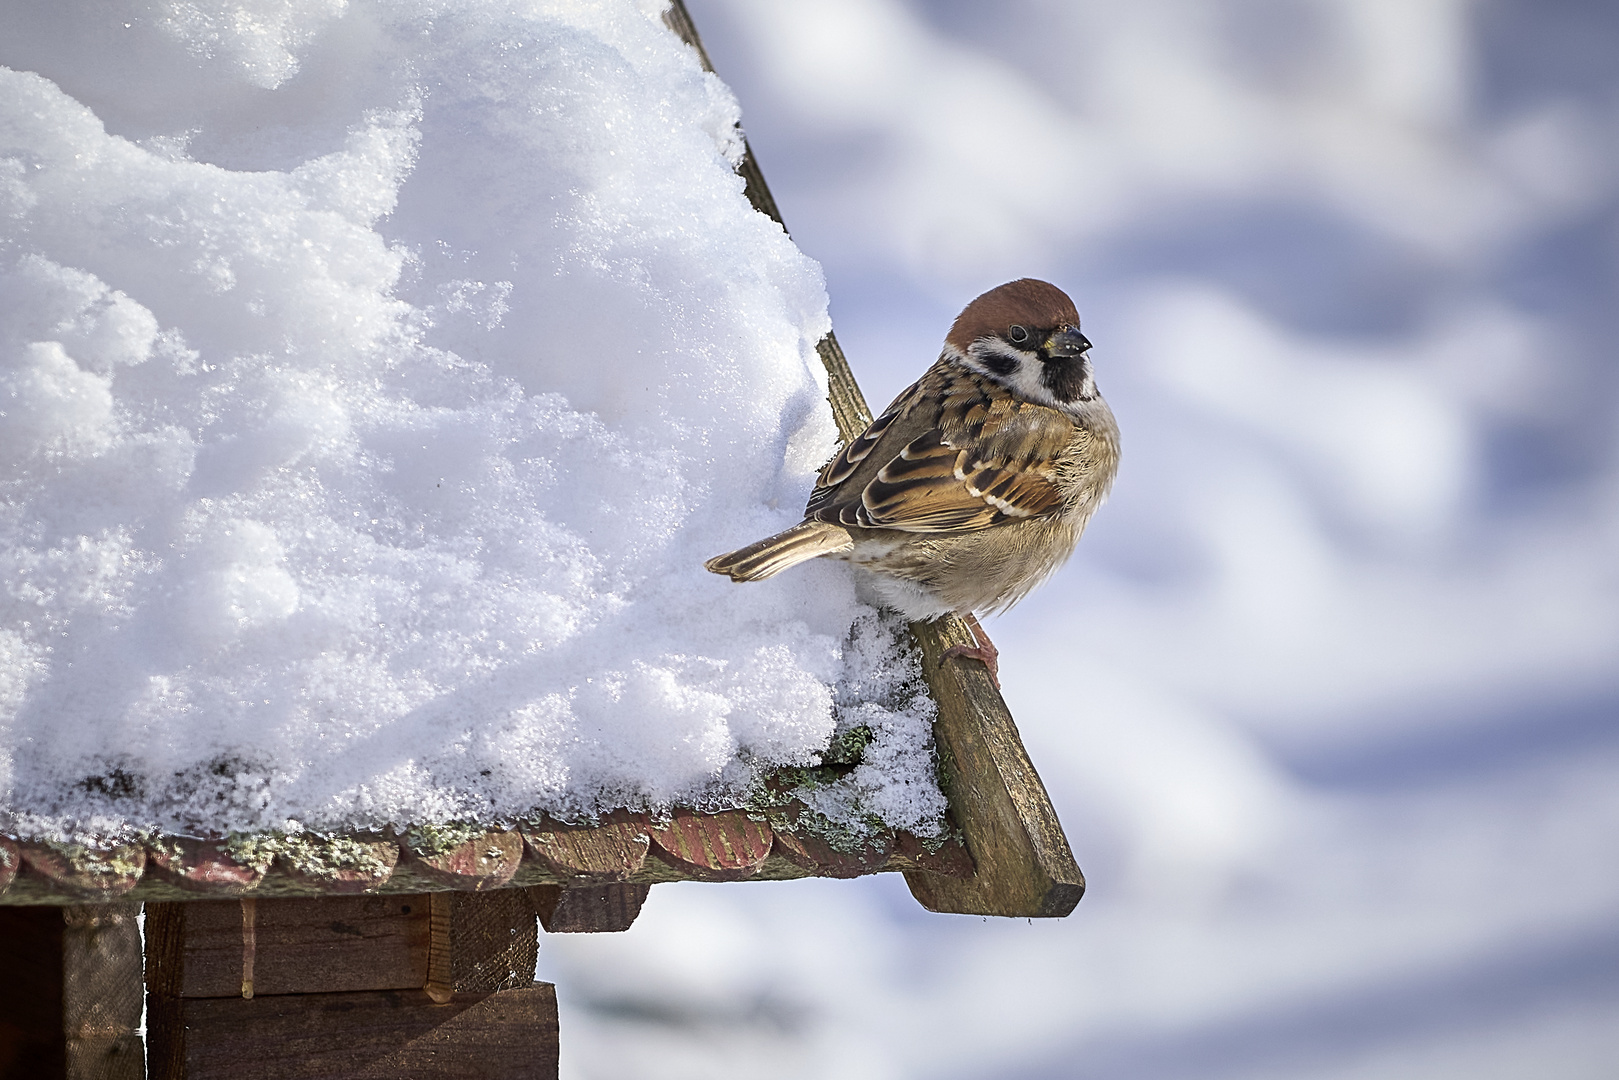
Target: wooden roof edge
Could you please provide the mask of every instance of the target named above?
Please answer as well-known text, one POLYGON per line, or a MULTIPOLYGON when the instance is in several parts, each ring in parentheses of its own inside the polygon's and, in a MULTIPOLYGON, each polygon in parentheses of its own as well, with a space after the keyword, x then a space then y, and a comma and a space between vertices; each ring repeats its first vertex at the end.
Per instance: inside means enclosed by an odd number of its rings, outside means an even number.
POLYGON ((619 810, 595 825, 535 824, 492 830, 430 855, 418 853, 400 839, 374 836, 262 835, 219 840, 169 836, 100 850, 0 837, 0 905, 33 905, 446 892, 538 886, 589 887, 612 883, 650 884, 673 881, 781 880, 806 877, 852 877, 884 872, 965 877, 973 874, 972 860, 958 840, 926 841, 904 832, 877 834, 856 850, 841 850, 810 831, 795 829, 792 817, 773 816, 774 823, 744 811, 703 813, 677 809, 667 822, 619 810))
MULTIPOLYGON (((924 674, 939 711, 935 731, 940 750, 952 763, 944 772, 945 793, 977 869, 969 879, 953 879, 907 871, 907 884, 922 906, 939 912, 1020 917, 1062 917, 1073 911, 1086 886, 1047 793, 1025 749, 1007 705, 982 664, 968 663, 939 664, 944 650, 953 644, 976 644, 965 622, 953 617, 930 623, 912 623, 910 632, 921 654, 924 674)), ((862 433, 873 417, 834 334, 830 332, 817 346, 830 381, 828 397, 841 437, 847 441, 862 433)), ((747 197, 755 208, 787 229, 753 152, 744 137, 744 156, 736 171, 744 178, 747 197)), ((673 0, 663 21, 696 51, 706 71, 715 71, 682 0, 673 0)))

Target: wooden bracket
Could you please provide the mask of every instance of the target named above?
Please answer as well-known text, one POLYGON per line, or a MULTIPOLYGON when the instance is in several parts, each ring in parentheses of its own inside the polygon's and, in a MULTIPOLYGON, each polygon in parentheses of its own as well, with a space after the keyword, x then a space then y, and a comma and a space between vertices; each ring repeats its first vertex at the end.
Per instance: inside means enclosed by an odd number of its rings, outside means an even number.
POLYGON ((547 933, 621 932, 627 930, 638 916, 650 889, 650 884, 626 883, 601 883, 567 886, 547 885, 533 886, 528 892, 539 920, 547 933))

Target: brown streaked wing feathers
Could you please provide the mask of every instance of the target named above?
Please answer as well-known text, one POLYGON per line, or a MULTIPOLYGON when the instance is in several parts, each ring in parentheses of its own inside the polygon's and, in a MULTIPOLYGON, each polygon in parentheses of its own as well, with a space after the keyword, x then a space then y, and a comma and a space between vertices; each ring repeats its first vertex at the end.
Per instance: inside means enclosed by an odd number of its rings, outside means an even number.
POLYGON ((918 532, 969 532, 1009 521, 1057 513, 1062 504, 1053 473, 1055 461, 1072 439, 1073 423, 1056 410, 1012 399, 982 376, 942 360, 894 402, 890 408, 826 467, 805 511, 808 518, 850 526, 918 532))

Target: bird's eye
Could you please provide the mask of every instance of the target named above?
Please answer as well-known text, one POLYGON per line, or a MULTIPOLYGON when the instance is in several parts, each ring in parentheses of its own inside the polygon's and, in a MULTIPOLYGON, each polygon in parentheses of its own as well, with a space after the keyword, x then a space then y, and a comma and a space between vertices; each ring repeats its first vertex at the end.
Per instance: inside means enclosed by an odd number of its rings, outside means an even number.
POLYGON ((1026 342, 1030 339, 1030 333, 1024 326, 1015 324, 1008 329, 1008 340, 1014 344, 1022 344, 1026 342))

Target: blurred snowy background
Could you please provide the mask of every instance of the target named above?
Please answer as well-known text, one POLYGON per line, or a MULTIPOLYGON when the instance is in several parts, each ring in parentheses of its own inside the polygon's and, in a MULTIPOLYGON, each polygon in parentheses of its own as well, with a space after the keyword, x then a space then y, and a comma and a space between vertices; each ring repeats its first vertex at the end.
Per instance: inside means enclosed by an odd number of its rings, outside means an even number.
POLYGON ((688 0, 713 61, 742 101, 746 130, 797 242, 825 266, 837 332, 874 407, 883 404, 931 361, 952 315, 978 291, 1020 274, 1050 278, 1076 297, 1127 446, 1118 487, 1067 570, 995 624, 1008 697, 1091 885, 1071 919, 1035 925, 926 914, 896 878, 738 887, 660 886, 628 935, 545 939, 540 974, 560 984, 566 1076, 583 1077, 1287 1078, 1294 1080, 1610 1077, 1619 1058, 1619 415, 1619 8, 1593 0, 1095 0, 688 0))
MULTIPOLYGON (((560 984, 565 1075, 576 1080, 731 1077, 1400 1080, 1610 1077, 1619 1049, 1619 379, 1611 352, 1619 302, 1619 8, 1587 0, 1136 0, 1131 4, 892 0, 689 0, 799 246, 824 265, 838 332, 871 402, 879 407, 932 361, 951 316, 978 291, 1023 274, 1055 280, 1076 297, 1127 446, 1117 492, 1062 575, 990 629, 1003 647, 1006 691, 1092 887, 1071 919, 1035 924, 930 915, 897 879, 739 886, 661 885, 627 935, 546 938, 539 974, 560 984)), ((272 100, 132 69, 150 55, 89 34, 43 32, 77 8, 47 0, 0 0, 0 62, 55 72, 106 114, 217 112, 242 129, 156 136, 107 174, 120 185, 158 174, 226 192, 309 183, 370 229, 409 165, 409 140, 379 138, 286 182, 277 173, 323 123, 335 148, 371 86, 439 76, 380 60, 363 5, 337 0, 129 0, 122 8, 169 12, 209 64, 287 91, 272 100), (294 52, 321 41, 301 83, 294 52), (179 90, 153 104, 135 84, 179 90)), ((478 154, 440 162, 497 187, 529 193, 544 127, 484 128, 449 115, 438 130, 485 139, 478 154)), ((445 2, 466 56, 519 68, 497 23, 549 5, 445 2)), ((468 344, 500 323, 504 298, 443 294, 468 344)), ((246 264, 277 267, 293 315, 312 310, 298 262, 245 241, 246 264)), ((378 334, 399 317, 386 264, 357 288, 378 334)), ((490 232, 425 261, 428 282, 512 239, 490 232)), ((63 213, 58 225, 103 263, 111 258, 94 221, 63 213)), ((655 161, 657 108, 635 109, 644 167, 655 161)), ((567 85, 580 109, 608 96, 589 70, 567 85)), ((56 130, 38 107, 0 98, 20 127, 56 130)), ((185 227, 207 242, 216 217, 187 211, 185 227)), ((703 325, 758 314, 738 299, 703 325)), ((382 256, 345 233, 333 251, 382 256)), ((393 230, 415 221, 409 199, 387 220, 393 230)), ((270 230, 289 249, 305 234, 270 230)))

